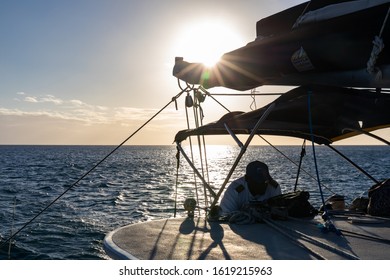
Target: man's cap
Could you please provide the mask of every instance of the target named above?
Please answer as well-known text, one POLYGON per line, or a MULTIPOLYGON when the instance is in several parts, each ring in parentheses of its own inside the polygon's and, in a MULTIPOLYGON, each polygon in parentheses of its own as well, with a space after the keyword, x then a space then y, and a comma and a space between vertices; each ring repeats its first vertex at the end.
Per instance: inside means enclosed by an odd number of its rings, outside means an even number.
POLYGON ((258 161, 254 161, 250 163, 249 163, 246 168, 246 175, 249 177, 257 183, 264 183, 272 178, 270 176, 269 174, 268 167, 265 163, 258 161))

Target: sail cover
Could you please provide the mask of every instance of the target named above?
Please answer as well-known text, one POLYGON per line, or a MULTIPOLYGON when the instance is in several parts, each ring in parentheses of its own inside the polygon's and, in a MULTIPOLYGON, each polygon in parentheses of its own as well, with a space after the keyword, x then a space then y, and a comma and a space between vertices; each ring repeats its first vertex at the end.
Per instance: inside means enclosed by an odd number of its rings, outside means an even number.
POLYGON ((225 115, 218 121, 194 129, 182 130, 176 134, 175 141, 180 142, 190 136, 201 135, 219 135, 228 134, 225 124, 236 134, 250 134, 257 122, 271 104, 275 104, 272 110, 257 130, 255 134, 289 136, 312 140, 309 122, 309 103, 314 143, 323 144, 329 144, 339 140, 354 136, 360 133, 367 132, 382 128, 390 127, 390 94, 373 92, 368 90, 361 90, 317 85, 315 86, 302 86, 285 93, 271 103, 264 107, 250 112, 232 112, 225 115))
POLYGON ((258 21, 256 27, 257 38, 241 48, 225 53, 214 67, 206 67, 200 63, 186 61, 182 58, 177 57, 173 71, 174 76, 191 84, 200 84, 206 88, 221 86, 238 90, 245 90, 264 85, 285 85, 298 86, 311 83, 344 87, 385 88, 390 86, 390 53, 388 47, 390 43, 390 19, 388 15, 390 0, 356 0, 352 1, 328 0, 314 0, 288 9, 258 21))

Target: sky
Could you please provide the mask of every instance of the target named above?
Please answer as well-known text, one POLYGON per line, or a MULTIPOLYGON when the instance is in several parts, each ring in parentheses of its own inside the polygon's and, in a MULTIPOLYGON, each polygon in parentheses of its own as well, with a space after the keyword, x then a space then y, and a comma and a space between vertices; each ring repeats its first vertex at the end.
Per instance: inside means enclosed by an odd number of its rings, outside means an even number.
MULTIPOLYGON (((18 0, 1 0, 0 8, 0 144, 79 145, 118 145, 164 106, 180 91, 176 78, 171 75, 175 56, 181 56, 190 61, 208 62, 228 51, 238 48, 255 39, 257 21, 269 15, 303 2, 299 0, 200 0, 196 1, 168 0, 18 0)), ((171 145, 177 131, 187 127, 184 108, 184 98, 177 101, 179 110, 172 104, 147 126, 126 143, 133 145, 171 145)), ((220 101, 231 110, 251 110, 252 98, 221 97, 220 101)), ((218 119, 225 111, 210 100, 204 107, 205 123, 218 119)), ((270 137, 277 144, 299 144, 303 141, 290 138, 284 139, 270 137)), ((381 144, 364 137, 344 144, 381 144)), ((268 104, 275 97, 256 97, 257 108, 268 104)), ((276 87, 260 87, 259 92, 281 91, 276 87)), ((211 93, 232 92, 223 88, 211 89, 211 93)), ((213 141, 229 144, 235 143, 230 139, 213 141)), ((389 129, 377 134, 389 138, 389 129)))

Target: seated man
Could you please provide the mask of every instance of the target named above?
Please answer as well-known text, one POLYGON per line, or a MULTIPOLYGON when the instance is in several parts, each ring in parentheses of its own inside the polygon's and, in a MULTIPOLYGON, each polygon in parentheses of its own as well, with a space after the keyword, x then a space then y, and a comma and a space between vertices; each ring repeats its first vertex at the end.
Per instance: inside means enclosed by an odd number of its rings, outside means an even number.
POLYGON ((224 215, 228 215, 233 212, 238 211, 245 205, 251 201, 264 201, 270 198, 281 194, 281 190, 279 184, 269 175, 268 166, 264 163, 259 161, 255 161, 248 164, 246 168, 246 172, 245 176, 235 180, 228 187, 225 192, 220 204, 221 214, 224 215))

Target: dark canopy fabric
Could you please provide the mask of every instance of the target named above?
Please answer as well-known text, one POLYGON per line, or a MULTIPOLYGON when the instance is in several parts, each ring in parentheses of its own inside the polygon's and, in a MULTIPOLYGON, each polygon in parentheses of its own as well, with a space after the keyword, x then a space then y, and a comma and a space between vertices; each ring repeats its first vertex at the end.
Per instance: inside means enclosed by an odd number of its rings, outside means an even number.
POLYGON ((250 134, 257 122, 271 104, 275 104, 269 115, 261 124, 255 134, 289 136, 311 140, 309 121, 309 97, 310 95, 312 129, 314 141, 319 144, 327 144, 359 134, 355 131, 371 131, 382 128, 390 127, 390 94, 373 92, 368 90, 362 90, 322 86, 302 86, 285 93, 273 102, 262 108, 249 112, 232 112, 225 115, 218 121, 202 126, 196 129, 182 130, 176 134, 175 141, 180 142, 190 136, 199 135, 219 135, 228 134, 225 124, 236 134, 250 134))
MULTIPOLYGON (((377 5, 341 15, 336 15, 321 19, 321 16, 333 15, 337 9, 333 4, 343 2, 352 10, 364 1, 326 0, 318 0, 301 4, 261 20, 257 24, 257 38, 243 47, 225 53, 214 67, 207 67, 200 63, 187 62, 182 58, 176 58, 173 75, 178 78, 191 84, 199 84, 206 88, 221 86, 238 90, 247 90, 263 85, 285 85, 298 86, 312 83, 344 87, 362 87, 366 88, 381 87, 390 87, 390 80, 387 75, 382 75, 381 79, 376 79, 374 74, 367 71, 367 64, 373 51, 373 40, 380 30, 383 30, 382 37, 384 46, 390 46, 390 21, 383 27, 389 6, 388 2, 378 1, 377 5), (319 20, 313 19, 305 23, 295 25, 300 15, 318 11, 319 20)), ((390 71, 390 50, 386 47, 381 50, 380 54, 374 64, 382 71, 390 71)))

